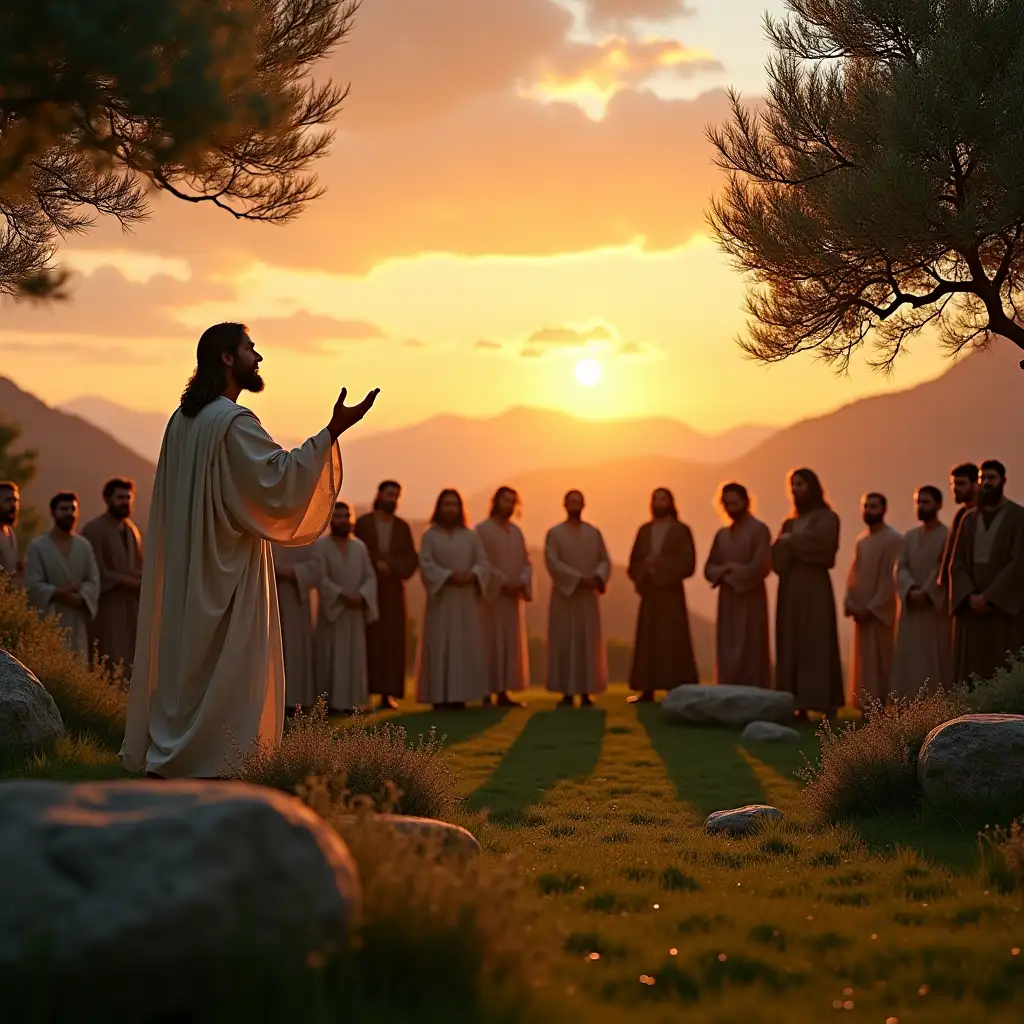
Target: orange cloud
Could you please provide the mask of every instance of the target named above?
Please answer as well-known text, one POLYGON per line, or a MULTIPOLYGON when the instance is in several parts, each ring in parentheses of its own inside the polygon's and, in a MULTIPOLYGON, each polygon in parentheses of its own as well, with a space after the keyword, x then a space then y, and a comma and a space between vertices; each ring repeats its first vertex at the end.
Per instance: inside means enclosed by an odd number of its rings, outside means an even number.
POLYGON ((485 339, 479 339, 474 344, 474 349, 484 351, 499 351, 503 349, 503 347, 500 343, 485 339))
POLYGON ((547 345, 556 346, 582 346, 594 341, 607 341, 612 339, 613 335, 602 325, 583 331, 567 327, 547 327, 534 332, 526 341, 527 347, 535 347, 547 345))
POLYGON ((288 316, 257 318, 248 322, 251 333, 258 345, 267 341, 275 347, 301 351, 322 350, 324 342, 354 340, 385 340, 388 336, 378 325, 360 320, 341 320, 331 316, 312 314, 305 310, 299 310, 288 316))
POLYGON ((638 20, 659 21, 693 14, 695 10, 684 0, 584 0, 588 19, 591 24, 617 23, 624 21, 638 20))

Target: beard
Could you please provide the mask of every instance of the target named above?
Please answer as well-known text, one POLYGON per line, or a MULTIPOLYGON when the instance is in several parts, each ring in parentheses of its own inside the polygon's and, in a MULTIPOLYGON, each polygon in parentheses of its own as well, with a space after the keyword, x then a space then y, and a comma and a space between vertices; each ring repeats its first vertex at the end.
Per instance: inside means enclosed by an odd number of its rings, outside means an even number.
POLYGON ((794 507, 797 513, 803 515, 813 510, 818 506, 812 494, 805 494, 798 497, 794 494, 793 499, 794 507))
POLYGON ((350 536, 351 532, 351 524, 337 525, 332 524, 330 528, 333 536, 341 538, 346 538, 350 536))
POLYGON ((917 513, 917 517, 920 522, 925 523, 932 522, 937 518, 938 510, 934 508, 918 508, 917 513))
POLYGON ((570 520, 580 521, 582 516, 582 510, 567 510, 567 515, 570 520))
POLYGON ((261 393, 265 386, 265 381, 260 375, 258 366, 254 366, 242 375, 236 374, 235 378, 237 383, 242 390, 253 393, 261 393))
POLYGON ((55 520, 54 519, 55 526, 61 531, 67 533, 71 533, 75 524, 75 520, 70 518, 60 518, 55 520))
POLYGON ((121 506, 109 507, 108 511, 113 518, 117 520, 125 520, 130 517, 131 511, 128 507, 121 506))
POLYGON ((986 484, 981 486, 979 493, 979 501, 982 506, 992 507, 999 504, 1003 498, 1004 492, 1004 487, 1002 484, 994 485, 986 484))
POLYGON ((726 514, 732 523, 737 523, 745 519, 748 513, 749 509, 745 507, 737 511, 732 511, 726 510, 726 514))
POLYGON ((884 514, 870 513, 863 513, 863 522, 869 527, 881 524, 884 520, 884 514))
POLYGON ((376 503, 376 509, 387 515, 394 515, 397 508, 397 502, 390 500, 379 500, 376 503))

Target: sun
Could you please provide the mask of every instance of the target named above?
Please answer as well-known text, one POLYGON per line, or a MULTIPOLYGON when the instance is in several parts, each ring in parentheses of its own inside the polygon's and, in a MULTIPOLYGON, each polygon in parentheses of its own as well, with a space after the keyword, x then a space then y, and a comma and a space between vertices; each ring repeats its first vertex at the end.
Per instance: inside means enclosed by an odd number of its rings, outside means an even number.
POLYGON ((603 368, 599 361, 592 358, 583 358, 575 364, 574 371, 576 380, 582 387, 591 387, 597 384, 601 380, 603 373, 603 368))

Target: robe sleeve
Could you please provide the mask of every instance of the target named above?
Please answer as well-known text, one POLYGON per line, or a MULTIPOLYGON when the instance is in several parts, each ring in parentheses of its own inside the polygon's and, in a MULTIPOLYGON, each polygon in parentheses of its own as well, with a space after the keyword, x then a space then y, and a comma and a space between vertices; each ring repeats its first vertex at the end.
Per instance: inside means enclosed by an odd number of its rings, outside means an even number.
POLYGON ((794 560, 830 569, 834 567, 839 544, 840 522, 838 516, 829 511, 811 517, 805 529, 801 531, 790 530, 791 540, 786 543, 794 560))
POLYGON ((520 532, 520 536, 523 546, 523 566, 519 582, 523 592, 525 601, 533 601, 533 570, 532 563, 527 545, 524 536, 520 532))
POLYGON ((373 565, 367 548, 359 547, 362 564, 362 577, 359 589, 359 593, 365 603, 363 611, 367 625, 375 623, 379 617, 378 592, 376 572, 373 565))
POLYGON ((97 560, 91 543, 83 538, 81 538, 82 543, 81 547, 87 562, 85 575, 80 584, 78 593, 84 603, 90 619, 94 619, 98 613, 99 599, 101 591, 101 575, 97 560))
POLYGON ((771 535, 764 523, 750 524, 756 527, 755 545, 750 561, 737 565, 729 575, 725 584, 737 593, 750 593, 762 587, 771 570, 771 535))
POLYGON ((487 593, 492 570, 487 555, 484 545, 478 533, 474 530, 469 530, 472 541, 472 559, 473 563, 470 570, 475 575, 481 595, 487 593))
POLYGON ((792 520, 788 519, 783 522, 778 537, 771 547, 771 563, 773 571, 780 577, 788 573, 793 563, 792 551, 790 546, 791 542, 781 543, 781 537, 792 535, 792 520))
POLYGON ((554 586, 566 597, 570 596, 577 590, 583 575, 560 558, 558 550, 556 528, 554 528, 547 533, 545 544, 545 562, 554 586))
MULTIPOLYGON (((941 611, 945 610, 948 604, 948 585, 943 585, 940 579, 941 568, 939 573, 933 574, 922 587, 923 591, 927 594, 935 608, 941 611)), ((944 546, 943 557, 945 553, 945 547, 949 542, 949 536, 947 531, 947 537, 944 546)), ((904 553, 906 550, 906 543, 904 543, 904 553)))
POLYGON ((903 548, 901 536, 893 531, 886 537, 880 560, 874 589, 867 606, 867 611, 886 626, 894 625, 896 609, 896 587, 895 566, 903 548))
POLYGON ((664 540, 662 549, 654 564, 654 571, 651 578, 654 585, 658 587, 674 586, 693 576, 696 568, 696 553, 692 533, 689 527, 682 523, 677 523, 670 527, 670 531, 664 540))
POLYGON ((1008 561, 984 591, 984 596, 991 605, 1006 614, 1012 616, 1020 615, 1024 608, 1024 510, 1014 506, 1014 518, 1007 524, 1011 529, 1008 561))
POLYGON ((716 533, 707 559, 704 568, 704 577, 716 588, 721 581, 725 562, 722 556, 722 548, 723 530, 719 529, 716 533))
MULTIPOLYGON (((498 564, 491 563, 487 586, 482 592, 483 598, 490 603, 496 602, 500 598, 502 587, 507 583, 505 575, 498 564)), ((474 532, 486 550, 485 535, 487 525, 486 521, 474 528, 474 532)))
POLYGON ((916 581, 910 562, 910 545, 908 537, 904 542, 896 567, 896 581, 897 591, 901 602, 906 603, 909 591, 916 586, 923 586, 916 581))
POLYGON ((429 596, 436 596, 448 582, 452 574, 452 570, 444 568, 436 560, 434 530, 428 530, 423 536, 419 558, 419 567, 421 579, 429 596))
POLYGON ((966 534, 968 529, 974 529, 974 515, 968 514, 962 520, 954 544, 949 578, 950 596, 950 612, 958 612, 976 591, 968 554, 969 543, 966 534))
POLYGON ((597 530, 598 535, 599 549, 598 563, 595 571, 595 575, 603 584, 607 584, 610 578, 612 569, 611 562, 602 534, 597 530))
POLYGON ((340 452, 326 428, 293 451, 285 451, 272 440, 254 416, 241 413, 230 422, 216 467, 226 511, 242 531, 285 546, 303 546, 320 537, 328 526, 341 487, 342 471, 340 452))
POLYGON ((962 508, 957 511, 947 536, 938 573, 938 583, 941 588, 948 591, 951 581, 953 559, 961 525, 966 514, 966 509, 962 508))
POLYGON ((312 552, 309 556, 296 562, 293 567, 296 577, 296 586, 304 603, 308 602, 310 593, 319 583, 323 570, 323 562, 317 553, 312 552))
POLYGON ((647 554, 647 528, 642 526, 638 531, 631 550, 627 572, 628 577, 632 580, 638 593, 641 589, 647 554))
POLYGON ((393 528, 391 549, 384 557, 394 575, 404 581, 409 580, 416 572, 418 565, 418 558, 410 529, 406 521, 395 519, 393 528))
POLYGON ((24 582, 28 597, 31 603, 45 613, 50 608, 54 594, 58 588, 46 580, 45 562, 38 543, 34 542, 29 544, 27 551, 27 562, 25 571, 24 582))
POLYGON ((331 573, 330 560, 330 553, 325 544, 333 542, 325 538, 316 545, 315 556, 317 567, 315 571, 317 578, 317 586, 319 601, 319 614, 323 615, 328 622, 336 622, 344 610, 344 606, 340 600, 345 591, 334 581, 331 573))

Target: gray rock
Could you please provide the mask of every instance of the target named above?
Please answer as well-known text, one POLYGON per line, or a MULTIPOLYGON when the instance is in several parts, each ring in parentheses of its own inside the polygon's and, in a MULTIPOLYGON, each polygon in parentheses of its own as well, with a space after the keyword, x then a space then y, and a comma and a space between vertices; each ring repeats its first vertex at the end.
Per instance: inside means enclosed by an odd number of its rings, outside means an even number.
POLYGON ((63 733, 65 727, 59 711, 52 697, 32 671, 7 652, 0 650, 0 747, 31 747, 52 741, 63 733))
POLYGON ((1010 814, 1024 812, 1024 715, 979 714, 958 717, 933 729, 926 738, 918 758, 917 770, 919 783, 926 798, 937 806, 960 805, 995 808, 1010 814))
POLYGON ((342 839, 315 812, 287 794, 234 782, 176 781, 129 781, 75 785, 23 780, 0 785, 0 983, 41 972, 48 986, 86 1001, 94 993, 108 1017, 140 1020, 180 1014, 187 1019, 222 996, 237 964, 248 965, 250 986, 270 957, 283 973, 344 944, 359 903, 360 887, 356 868, 342 839))
POLYGON ((741 685, 682 685, 668 692, 661 705, 664 713, 670 723, 686 725, 712 724, 741 729, 754 721, 764 721, 782 724, 792 724, 795 707, 792 693, 741 685))
POLYGON ((753 742, 785 743, 796 742, 800 739, 800 734, 795 728, 767 721, 755 721, 748 724, 741 733, 741 739, 753 742))
MULTIPOLYGON (((472 856, 480 854, 481 848, 477 839, 467 829, 440 820, 391 814, 371 814, 367 820, 386 825, 405 835, 431 842, 438 842, 444 847, 451 848, 472 856)), ((346 816, 343 820, 343 829, 358 827, 359 819, 355 816, 346 816)))
POLYGON ((783 818, 782 811, 769 805, 751 804, 739 808, 714 812, 706 820, 705 827, 707 832, 713 834, 747 835, 757 830, 763 822, 783 818))

